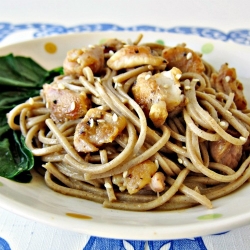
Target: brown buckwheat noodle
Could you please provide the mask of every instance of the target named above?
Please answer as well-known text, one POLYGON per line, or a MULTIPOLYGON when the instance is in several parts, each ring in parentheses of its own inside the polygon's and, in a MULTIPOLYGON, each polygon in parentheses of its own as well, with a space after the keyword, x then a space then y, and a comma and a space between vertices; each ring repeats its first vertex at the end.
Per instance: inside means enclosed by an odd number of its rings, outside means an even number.
MULTIPOLYGON (((32 98, 14 108, 7 114, 9 126, 14 130, 20 130, 25 138, 25 142, 35 157, 41 157, 45 171, 45 184, 54 191, 92 201, 102 203, 104 207, 137 211, 156 210, 171 210, 191 207, 200 204, 212 209, 212 200, 231 193, 243 185, 250 177, 250 159, 248 151, 244 151, 249 136, 250 122, 249 110, 239 110, 234 100, 235 92, 223 93, 216 90, 211 82, 211 75, 218 72, 210 65, 203 60, 205 71, 201 73, 183 72, 180 79, 180 88, 185 98, 186 102, 178 113, 168 116, 164 124, 156 128, 133 97, 131 89, 139 74, 146 72, 159 73, 166 69, 162 66, 144 65, 121 70, 113 70, 105 63, 101 74, 96 74, 87 66, 83 68, 81 76, 62 75, 55 78, 53 82, 63 85, 63 89, 67 89, 80 93, 85 93, 91 101, 91 105, 112 114, 126 118, 126 125, 122 133, 111 142, 104 145, 95 153, 79 153, 74 146, 74 137, 77 124, 81 121, 82 117, 75 120, 67 120, 63 122, 55 122, 50 116, 50 110, 47 106, 43 95, 32 98), (163 173, 165 177, 165 188, 159 192, 150 190, 148 184, 137 193, 129 194, 126 189, 120 190, 113 179, 118 176, 124 181, 131 169, 148 160, 152 161, 157 167, 157 172, 163 173), (243 153, 236 168, 214 160, 210 152, 211 142, 225 141, 234 146, 243 147, 243 153)), ((160 56, 166 46, 153 43, 143 44, 151 48, 152 54, 160 56)), ((113 53, 105 53, 105 60, 111 57, 113 53)), ((140 45, 141 35, 133 44, 140 45)))

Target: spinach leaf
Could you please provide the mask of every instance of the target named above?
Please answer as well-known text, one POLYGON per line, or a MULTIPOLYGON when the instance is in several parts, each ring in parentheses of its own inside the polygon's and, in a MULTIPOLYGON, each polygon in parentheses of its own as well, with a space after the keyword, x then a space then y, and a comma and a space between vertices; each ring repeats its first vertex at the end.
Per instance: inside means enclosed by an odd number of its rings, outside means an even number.
POLYGON ((17 182, 24 183, 28 183, 32 180, 32 176, 30 172, 31 171, 24 171, 19 174, 13 177, 12 180, 16 181, 17 182))
POLYGON ((28 57, 16 56, 11 54, 0 57, 0 85, 1 89, 0 96, 0 168, 0 176, 20 182, 29 182, 32 177, 29 171, 34 167, 34 158, 32 154, 25 144, 25 139, 19 131, 12 131, 7 122, 6 114, 17 105, 25 101, 29 98, 39 95, 40 90, 44 83, 51 83, 54 77, 63 73, 63 68, 61 67, 48 71, 42 67, 32 59, 28 57))
POLYGON ((0 143, 0 160, 1 164, 0 171, 0 175, 5 177, 11 179, 18 175, 19 174, 24 171, 27 171, 32 169, 34 165, 34 158, 32 154, 25 144, 25 139, 21 134, 20 132, 12 131, 13 135, 13 137, 8 138, 4 138, 0 143))
POLYGON ((30 97, 39 95, 40 90, 33 89, 35 90, 27 90, 29 91, 20 90, 14 91, 16 90, 10 91, 5 91, 0 93, 0 112, 5 111, 7 111, 13 108, 18 104, 25 101, 30 97))
POLYGON ((2 135, 4 135, 8 130, 9 132, 10 128, 7 122, 6 115, 7 114, 1 114, 1 111, 0 114, 0 141, 2 137, 2 135))
POLYGON ((32 59, 28 57, 16 56, 10 54, 0 58, 0 85, 10 86, 14 86, 18 88, 22 87, 29 88, 41 88, 44 83, 48 81, 52 81, 54 76, 63 72, 61 67, 54 70, 48 71, 42 67, 32 59))

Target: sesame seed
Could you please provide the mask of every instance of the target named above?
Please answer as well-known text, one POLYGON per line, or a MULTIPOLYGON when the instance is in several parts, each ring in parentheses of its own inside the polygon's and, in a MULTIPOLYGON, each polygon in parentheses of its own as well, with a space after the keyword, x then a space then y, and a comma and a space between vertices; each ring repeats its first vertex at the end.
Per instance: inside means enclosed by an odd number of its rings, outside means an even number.
POLYGON ((112 118, 115 123, 118 119, 118 118, 117 114, 114 113, 112 118))
POLYGON ((181 77, 182 75, 182 74, 176 74, 176 76, 175 76, 178 81, 181 77))
POLYGON ((113 49, 112 51, 111 49, 109 52, 110 55, 113 55, 114 53, 113 49))
POLYGON ((183 149, 187 149, 186 146, 182 146, 183 149))
POLYGON ((59 83, 58 86, 59 89, 65 89, 65 86, 61 83, 59 83))
POLYGON ((62 79, 67 80, 71 80, 73 78, 71 76, 67 75, 65 76, 63 76, 62 79))
POLYGON ((194 82, 199 82, 199 79, 195 79, 197 78, 191 80, 194 82))
POLYGON ((121 187, 120 185, 119 190, 122 192, 126 190, 126 187, 122 186, 121 187))
POLYGON ((95 48, 95 45, 89 44, 91 45, 88 45, 89 48, 95 48))
POLYGON ((149 74, 148 73, 145 77, 145 79, 146 81, 150 79, 151 75, 149 74))
POLYGON ((115 82, 114 88, 117 89, 118 87, 122 87, 122 84, 118 82, 115 82))
POLYGON ((246 140, 248 139, 242 136, 241 135, 239 139, 244 142, 248 141, 246 140))
POLYGON ((32 105, 34 104, 34 102, 33 98, 29 98, 29 104, 32 105))
POLYGON ((178 157, 178 162, 181 164, 183 164, 183 160, 179 158, 178 157))
POLYGON ((230 116, 231 115, 233 114, 228 110, 226 110, 226 114, 227 112, 230 116))
POLYGON ((155 69, 154 68, 152 65, 148 65, 148 69, 151 70, 155 69))
POLYGON ((159 167, 159 162, 156 158, 155 163, 156 167, 157 166, 158 169, 159 167))
POLYGON ((187 60, 191 59, 192 57, 192 53, 190 51, 186 56, 187 60))
POLYGON ((91 119, 89 121, 91 129, 93 126, 94 128, 94 122, 93 118, 89 118, 91 119))
POLYGON ((117 87, 122 87, 123 85, 121 83, 117 83, 117 87))
POLYGON ((105 188, 109 189, 112 188, 112 187, 110 183, 106 183, 104 184, 105 188))
POLYGON ((198 186, 197 185, 194 189, 194 191, 200 194, 200 191, 198 186))
POLYGON ((104 108, 103 106, 98 106, 97 108, 101 110, 105 109, 104 108))
POLYGON ((49 104, 50 103, 46 102, 46 108, 49 109, 49 104))
POLYGON ((101 78, 99 77, 95 77, 93 78, 99 82, 101 82, 101 78))
POLYGON ((81 59, 80 58, 76 58, 78 59, 76 60, 78 64, 81 64, 81 59))
POLYGON ((189 86, 185 86, 185 90, 190 90, 192 88, 189 86))
POLYGON ((225 79, 226 82, 228 83, 231 79, 231 77, 230 76, 226 76, 225 79))
POLYGON ((104 123, 106 121, 103 119, 97 119, 97 122, 100 123, 104 123))
POLYGON ((123 172, 123 178, 126 178, 128 175, 128 171, 124 171, 126 172, 123 172))
POLYGON ((169 85, 165 84, 163 87, 166 89, 169 88, 169 85))
POLYGON ((224 127, 228 124, 224 121, 221 121, 220 124, 223 128, 224 127))
POLYGON ((76 105, 74 101, 73 101, 70 106, 70 111, 73 111, 75 109, 76 105))

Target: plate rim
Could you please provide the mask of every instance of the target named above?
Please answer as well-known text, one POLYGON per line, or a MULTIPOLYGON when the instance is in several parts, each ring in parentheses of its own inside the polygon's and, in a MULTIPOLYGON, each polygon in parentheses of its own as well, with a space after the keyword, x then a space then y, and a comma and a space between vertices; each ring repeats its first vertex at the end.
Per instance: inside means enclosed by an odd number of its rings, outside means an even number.
MULTIPOLYGON (((218 233, 222 231, 232 229, 242 225, 250 222, 250 211, 242 215, 234 216, 234 225, 229 226, 227 217, 220 220, 221 224, 218 225, 216 220, 210 221, 211 222, 206 221, 206 223, 218 226, 216 230, 211 229, 206 231, 204 235, 218 233)), ((154 235, 151 239, 148 234, 153 231, 150 229, 144 228, 144 233, 140 234, 140 238, 132 233, 129 234, 129 237, 122 237, 123 239, 148 240, 176 239, 181 237, 179 235, 175 235, 176 231, 178 231, 179 226, 168 226, 171 233, 171 237, 161 235, 161 234, 154 235)), ((49 213, 42 211, 43 216, 40 218, 36 218, 35 214, 31 213, 30 217, 14 208, 15 206, 11 208, 10 205, 1 203, 0 206, 7 210, 20 215, 27 218, 38 221, 42 223, 48 224, 52 226, 58 226, 53 223, 44 222, 44 217, 49 216, 49 213)), ((122 230, 117 230, 117 234, 110 235, 104 230, 106 232, 95 232, 95 229, 88 233, 88 229, 87 229, 80 232, 92 235, 106 237, 111 238, 109 237, 120 239, 122 238, 118 235, 122 230)), ((188 237, 203 236, 199 231, 199 235, 196 234, 201 228, 203 223, 195 224, 195 229, 191 230, 190 228, 185 229, 191 225, 184 226, 182 227, 190 233, 182 237, 188 237)), ((52 39, 55 37, 71 36, 86 35, 86 34, 95 35, 95 32, 83 33, 79 33, 63 34, 45 37, 34 39, 37 41, 52 39)), ((28 41, 24 41, 0 47, 0 52, 5 49, 11 47, 15 46, 16 44, 21 45, 34 42, 34 40, 30 40, 28 41)), ((157 232, 167 226, 157 226, 153 227, 157 232)), ((97 222, 93 221, 89 223, 85 221, 86 226, 97 222)), ((4 197, 3 196, 0 188, 0 197, 4 197)), ((79 229, 72 230, 79 233, 79 229)), ((68 229, 70 228, 59 226, 61 228, 68 229)), ((120 225, 116 228, 124 227, 124 226, 120 225)), ((138 225, 133 225, 135 227, 141 227, 138 225)), ((35 209, 30 209, 35 213, 35 209)), ((60 221, 62 218, 62 216, 59 216, 60 221)), ((97 32, 103 34, 106 32, 97 32)), ((6 196, 3 199, 7 200, 6 196)), ((121 33, 127 33, 123 31, 122 31, 121 33)), ((236 46, 242 46, 241 44, 236 46)), ((22 206, 28 206, 23 204, 22 206)), ((119 33, 118 31, 114 33, 119 33)), ((128 33, 131 33, 130 30, 128 33)), ((153 32, 154 34, 157 32, 153 32)), ((84 223, 84 221, 81 222, 84 223)))
POLYGON ((124 25, 106 22, 92 23, 84 23, 71 26, 67 26, 62 24, 48 23, 44 22, 28 23, 20 23, 16 24, 9 22, 0 22, 0 42, 2 41, 10 35, 14 33, 30 30, 33 30, 33 38, 48 36, 56 34, 65 34, 83 32, 97 32, 120 31, 124 32, 129 31, 131 32, 136 31, 144 32, 148 31, 155 32, 163 32, 188 35, 193 35, 217 40, 228 41, 232 41, 235 43, 250 46, 249 38, 250 30, 246 28, 239 28, 226 31, 222 30, 218 28, 208 26, 184 25, 177 25, 170 27, 165 27, 157 25, 143 24, 137 24, 126 26, 124 25))

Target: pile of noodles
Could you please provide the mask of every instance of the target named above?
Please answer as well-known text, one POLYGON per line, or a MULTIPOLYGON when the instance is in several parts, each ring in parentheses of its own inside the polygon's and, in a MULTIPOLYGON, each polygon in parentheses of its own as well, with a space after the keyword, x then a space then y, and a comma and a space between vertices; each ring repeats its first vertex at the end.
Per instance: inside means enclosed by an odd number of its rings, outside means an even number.
MULTIPOLYGON (((190 73, 183 73, 180 79, 182 92, 188 101, 181 111, 174 116, 168 117, 163 125, 156 129, 148 120, 140 107, 134 100, 130 92, 131 86, 141 72, 156 71, 151 65, 144 65, 120 73, 109 68, 105 64, 105 74, 96 77, 89 67, 84 68, 82 77, 58 76, 54 81, 63 83, 66 88, 78 91, 85 91, 91 100, 94 107, 101 107, 105 110, 126 117, 127 123, 122 135, 118 137, 112 142, 101 148, 98 152, 85 154, 77 152, 73 144, 73 138, 76 126, 81 119, 55 123, 50 117, 50 112, 43 99, 42 95, 30 99, 16 107, 8 115, 8 123, 13 130, 20 130, 25 137, 27 145, 35 156, 39 156, 44 163, 45 173, 44 178, 48 187, 60 193, 85 199, 100 203, 105 207, 128 210, 143 211, 155 209, 162 210, 171 210, 190 207, 201 204, 208 208, 212 207, 211 200, 227 195, 242 186, 250 177, 249 158, 247 149, 243 153, 239 164, 234 170, 229 166, 214 162, 210 154, 209 143, 222 138, 235 145, 246 145, 250 129, 250 118, 247 110, 239 110, 235 104, 232 92, 228 95, 217 91, 211 87, 210 78, 215 69, 205 62, 206 69, 204 74, 190 73), (126 172, 132 167, 148 159, 156 163, 160 172, 164 173, 166 186, 164 191, 158 193, 143 189, 132 195, 125 191, 121 192, 112 182, 112 176, 126 172), (229 125, 237 132, 235 137, 227 131, 229 125), (14 122, 19 118, 19 124, 14 122)), ((154 44, 147 44, 153 49, 160 51, 166 47, 154 44)))

